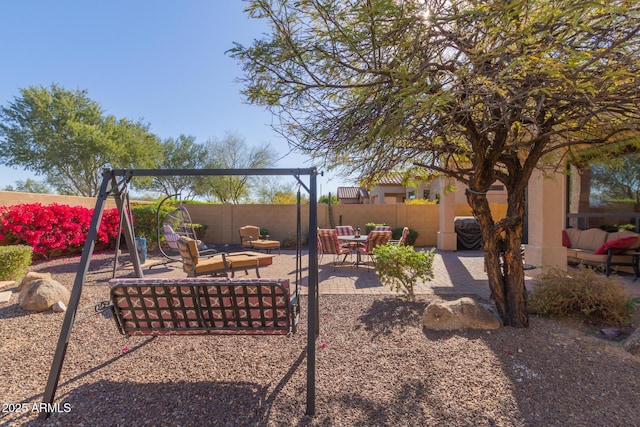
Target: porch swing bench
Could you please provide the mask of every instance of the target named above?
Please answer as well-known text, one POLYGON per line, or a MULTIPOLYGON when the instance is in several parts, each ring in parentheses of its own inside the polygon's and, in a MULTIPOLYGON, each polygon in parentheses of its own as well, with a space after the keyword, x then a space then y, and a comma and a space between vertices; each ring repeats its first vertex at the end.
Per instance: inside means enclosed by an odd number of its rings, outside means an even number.
POLYGON ((224 278, 196 278, 175 279, 161 278, 123 278, 110 280, 111 307, 117 327, 120 333, 127 336, 141 335, 288 335, 295 333, 299 316, 299 307, 296 293, 290 296, 289 279, 224 278))

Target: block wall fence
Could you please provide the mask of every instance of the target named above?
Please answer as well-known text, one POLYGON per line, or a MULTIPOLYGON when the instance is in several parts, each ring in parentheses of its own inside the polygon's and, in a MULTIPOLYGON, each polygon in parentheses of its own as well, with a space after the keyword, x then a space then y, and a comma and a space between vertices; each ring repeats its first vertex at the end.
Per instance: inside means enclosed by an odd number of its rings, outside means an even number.
MULTIPOLYGON (((245 225, 255 225, 269 230, 270 239, 283 241, 289 239, 294 240, 296 231, 296 205, 248 204, 244 205, 226 204, 187 204, 186 206, 194 223, 206 224, 208 226, 204 240, 206 244, 240 243, 239 228, 245 225)), ((407 226, 419 232, 416 246, 436 246, 440 209, 438 205, 413 205, 397 204, 375 205, 339 205, 331 205, 334 225, 350 225, 364 230, 367 223, 385 223, 394 228, 407 226)), ((46 205, 54 203, 95 208, 95 198, 12 192, 0 192, 0 206, 28 203, 39 203, 46 205)), ((318 227, 330 229, 329 208, 328 204, 318 203, 318 227)), ((506 212, 506 204, 490 203, 495 220, 503 218, 506 212)), ((309 205, 301 205, 302 232, 306 235, 308 230, 309 205)), ((455 216, 471 216, 470 206, 464 204, 456 204, 455 216)), ((115 207, 115 202, 111 199, 107 203, 107 208, 115 207)))

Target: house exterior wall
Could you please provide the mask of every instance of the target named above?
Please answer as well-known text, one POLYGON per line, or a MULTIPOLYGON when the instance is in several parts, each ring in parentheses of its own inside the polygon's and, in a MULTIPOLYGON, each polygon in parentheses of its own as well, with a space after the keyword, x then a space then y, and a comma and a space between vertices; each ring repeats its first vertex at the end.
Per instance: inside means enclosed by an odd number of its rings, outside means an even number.
MULTIPOLYGON (((442 192, 441 180, 436 179, 429 183, 422 183, 417 187, 405 187, 401 185, 378 185, 373 187, 369 192, 371 200, 371 204, 396 203, 402 203, 406 200, 410 200, 412 191, 415 195, 415 199, 423 199, 425 189, 429 192, 429 200, 436 200, 438 194, 442 192)), ((487 197, 490 203, 507 203, 507 193, 504 187, 500 190, 491 190, 487 193, 487 197)), ((465 192, 468 187, 463 184, 458 182, 454 184, 455 188, 455 204, 463 204, 467 203, 465 192)), ((497 181, 494 185, 498 186, 502 185, 497 181)))

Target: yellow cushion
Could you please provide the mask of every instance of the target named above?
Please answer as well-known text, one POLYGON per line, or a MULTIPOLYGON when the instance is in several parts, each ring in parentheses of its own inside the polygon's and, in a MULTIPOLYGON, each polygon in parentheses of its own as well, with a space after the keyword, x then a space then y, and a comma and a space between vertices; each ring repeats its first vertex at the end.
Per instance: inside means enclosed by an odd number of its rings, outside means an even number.
POLYGON ((254 257, 250 257, 245 255, 227 255, 227 261, 230 268, 237 268, 254 267, 258 266, 258 259, 254 257))
POLYGON ((211 273, 221 271, 219 272, 225 271, 225 267, 223 258, 220 254, 216 256, 200 260, 195 270, 198 274, 211 273))
POLYGON ((280 247, 280 243, 279 241, 267 240, 257 240, 259 241, 254 241, 252 242, 252 246, 258 248, 278 248, 280 247))

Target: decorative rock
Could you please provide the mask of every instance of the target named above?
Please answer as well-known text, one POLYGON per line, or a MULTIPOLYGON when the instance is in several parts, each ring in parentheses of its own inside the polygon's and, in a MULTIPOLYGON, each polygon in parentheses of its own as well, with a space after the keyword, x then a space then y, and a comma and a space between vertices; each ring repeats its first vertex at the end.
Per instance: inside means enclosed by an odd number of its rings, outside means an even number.
POLYGON ((434 302, 428 305, 423 314, 422 324, 425 328, 433 330, 483 329, 488 330, 500 329, 501 325, 501 321, 486 308, 471 298, 466 297, 453 301, 434 302))
POLYGON ((20 292, 18 299, 18 303, 26 310, 40 311, 48 311, 56 302, 61 301, 65 304, 69 304, 70 293, 62 284, 52 279, 38 279, 26 284, 20 292))
POLYGON ((58 301, 51 306, 52 310, 57 313, 65 312, 67 308, 67 306, 62 301, 58 301))
POLYGON ((640 356, 640 328, 638 328, 628 337, 624 340, 623 344, 623 348, 630 353, 636 356, 640 356))
POLYGON ((15 281, 9 280, 7 281, 0 281, 0 291, 11 288, 12 287, 15 285, 15 281))
POLYGON ((12 293, 11 291, 0 291, 0 303, 2 303, 9 302, 11 297, 12 293))
POLYGON ((50 273, 27 272, 25 276, 22 279, 17 288, 19 292, 27 284, 39 279, 51 279, 52 277, 51 273, 50 273))

